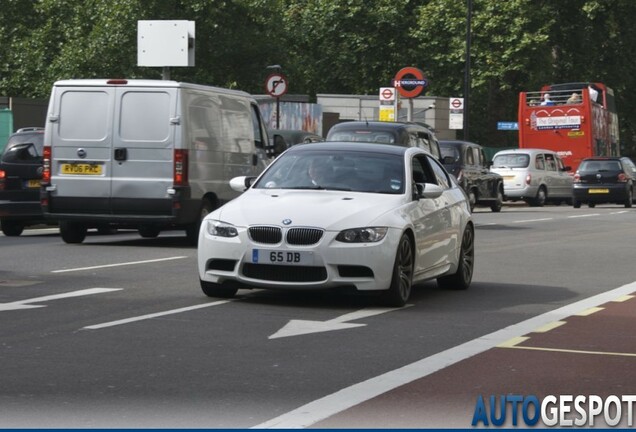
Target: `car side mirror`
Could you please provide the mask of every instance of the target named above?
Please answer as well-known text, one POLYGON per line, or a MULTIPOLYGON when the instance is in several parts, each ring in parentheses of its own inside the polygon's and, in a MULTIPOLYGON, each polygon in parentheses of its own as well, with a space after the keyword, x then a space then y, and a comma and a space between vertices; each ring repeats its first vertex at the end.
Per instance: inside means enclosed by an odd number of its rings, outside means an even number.
POLYGON ((564 169, 562 170, 567 172, 572 170, 571 166, 566 166, 563 168, 564 169))
POLYGON ((430 183, 414 183, 414 191, 415 199, 434 199, 439 197, 443 194, 444 189, 438 185, 430 183))
POLYGON ((250 188, 254 182, 254 180, 257 178, 253 176, 238 176, 240 177, 235 177, 230 180, 229 184, 231 189, 239 192, 243 192, 250 188))
POLYGON ((285 151, 288 147, 283 136, 274 133, 273 138, 273 151, 272 153, 273 157, 276 157, 285 151))

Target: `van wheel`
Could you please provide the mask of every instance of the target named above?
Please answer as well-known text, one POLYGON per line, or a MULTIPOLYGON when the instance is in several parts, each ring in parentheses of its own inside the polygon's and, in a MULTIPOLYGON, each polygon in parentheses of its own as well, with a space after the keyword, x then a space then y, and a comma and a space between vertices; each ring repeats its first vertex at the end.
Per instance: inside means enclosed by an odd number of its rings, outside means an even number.
POLYGON ((24 225, 17 221, 5 220, 1 222, 1 228, 4 235, 12 237, 21 235, 24 229, 24 225))
POLYGON ((221 284, 200 280, 201 288, 205 295, 209 297, 232 298, 237 292, 239 288, 224 286, 221 284))
POLYGON ((78 244, 83 242, 86 236, 87 228, 83 225, 79 223, 66 221, 63 221, 59 223, 60 234, 64 242, 70 244, 78 244))
POLYGON ((160 228, 155 226, 149 225, 143 225, 138 227, 138 232, 142 238, 156 238, 160 233, 160 228))
POLYGON ((200 227, 202 221, 208 214, 212 212, 214 208, 212 204, 207 200, 203 200, 199 217, 199 219, 186 227, 186 235, 189 243, 193 245, 197 245, 200 227))

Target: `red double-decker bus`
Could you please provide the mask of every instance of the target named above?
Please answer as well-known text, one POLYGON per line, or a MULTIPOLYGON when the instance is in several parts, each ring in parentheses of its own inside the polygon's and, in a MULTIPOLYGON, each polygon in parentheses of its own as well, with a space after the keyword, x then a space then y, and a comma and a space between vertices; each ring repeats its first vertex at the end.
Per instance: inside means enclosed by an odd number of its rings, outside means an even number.
POLYGON ((570 166, 574 173, 583 158, 594 156, 618 156, 620 152, 617 114, 613 90, 601 83, 577 82, 547 85, 539 91, 520 93, 518 114, 519 134, 519 148, 541 148, 556 151, 562 158, 566 166, 570 166))

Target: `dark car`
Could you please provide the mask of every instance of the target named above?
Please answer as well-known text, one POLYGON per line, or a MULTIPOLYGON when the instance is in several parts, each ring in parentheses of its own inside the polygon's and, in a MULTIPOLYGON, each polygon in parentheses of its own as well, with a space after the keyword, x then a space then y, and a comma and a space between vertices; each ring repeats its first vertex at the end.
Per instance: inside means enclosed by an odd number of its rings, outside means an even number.
POLYGON ((503 176, 489 170, 489 165, 482 146, 472 142, 457 140, 441 140, 439 144, 443 158, 443 163, 448 172, 454 175, 468 196, 471 210, 477 205, 490 207, 493 212, 497 212, 501 210, 504 198, 503 176))
POLYGON ((441 154, 438 141, 433 131, 420 124, 414 123, 391 122, 375 121, 352 121, 336 124, 330 129, 327 135, 326 141, 353 141, 373 143, 395 144, 407 147, 418 147, 426 150, 439 160, 441 161, 441 154))
POLYGON ((40 182, 42 175, 43 128, 33 128, 20 129, 9 137, 7 144, 0 158, 0 225, 3 233, 7 236, 19 236, 26 226, 44 223, 44 218, 40 204, 40 182))
POLYGON ((573 189, 573 208, 580 208, 582 203, 587 203, 589 207, 593 207, 597 204, 606 203, 616 203, 628 208, 632 208, 634 183, 636 179, 636 166, 628 157, 593 157, 582 160, 574 176, 573 189))

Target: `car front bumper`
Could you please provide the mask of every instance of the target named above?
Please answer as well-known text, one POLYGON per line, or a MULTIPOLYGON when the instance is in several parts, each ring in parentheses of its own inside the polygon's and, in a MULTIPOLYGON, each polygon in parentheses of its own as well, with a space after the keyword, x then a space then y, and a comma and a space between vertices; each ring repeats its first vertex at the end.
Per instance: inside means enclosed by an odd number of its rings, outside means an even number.
POLYGON ((198 267, 200 280, 222 284, 226 282, 238 283, 244 287, 279 289, 303 289, 352 288, 361 291, 386 290, 390 286, 398 243, 402 233, 397 229, 389 229, 384 239, 378 242, 358 243, 343 243, 335 240, 338 232, 325 231, 323 236, 317 244, 309 246, 294 246, 283 243, 272 245, 256 243, 249 238, 246 228, 239 229, 239 236, 232 238, 212 236, 207 232, 206 221, 201 226, 198 247, 198 267), (272 253, 285 257, 299 252, 305 262, 298 264, 291 263, 271 264, 269 258, 272 253))

